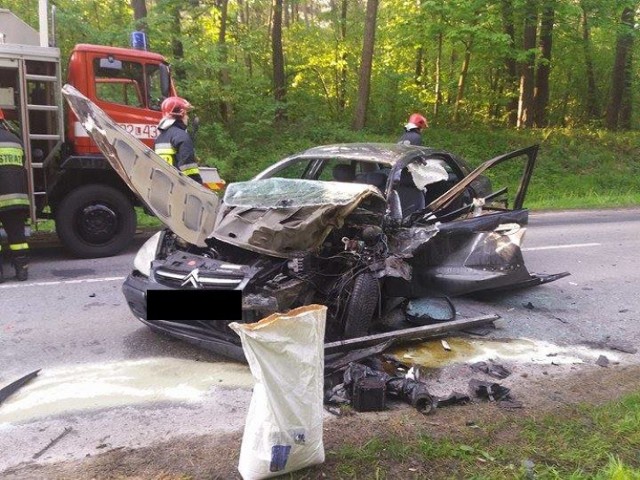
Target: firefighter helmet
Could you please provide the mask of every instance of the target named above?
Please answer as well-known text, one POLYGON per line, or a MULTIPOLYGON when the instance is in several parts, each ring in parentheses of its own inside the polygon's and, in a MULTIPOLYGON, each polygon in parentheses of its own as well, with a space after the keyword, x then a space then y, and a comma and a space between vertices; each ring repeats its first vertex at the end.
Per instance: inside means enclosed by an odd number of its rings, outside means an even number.
POLYGON ((4 114, 1 108, 0 109, 0 121, 5 120, 4 114))
POLYGON ((420 129, 428 128, 428 122, 426 118, 422 115, 417 113, 413 113, 409 118, 408 122, 413 124, 415 125, 420 129))
POLYGON ((161 112, 164 118, 180 118, 184 117, 187 112, 192 108, 192 105, 186 100, 180 97, 172 96, 174 97, 169 97, 164 100, 161 105, 161 112))

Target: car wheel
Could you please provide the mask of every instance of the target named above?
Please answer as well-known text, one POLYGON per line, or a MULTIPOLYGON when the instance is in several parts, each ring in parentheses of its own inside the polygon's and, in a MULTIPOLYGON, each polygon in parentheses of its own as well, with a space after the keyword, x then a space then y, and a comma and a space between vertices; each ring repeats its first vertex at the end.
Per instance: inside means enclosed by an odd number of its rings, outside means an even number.
POLYGON ((353 338, 363 336, 368 334, 373 316, 378 304, 380 294, 378 281, 374 275, 370 273, 362 273, 355 278, 351 294, 346 306, 344 328, 344 338, 353 338))
POLYGON ((59 204, 56 209, 56 231, 64 246, 73 254, 79 257, 90 258, 105 257, 115 255, 125 248, 131 241, 135 233, 136 223, 135 211, 129 198, 122 192, 110 186, 101 184, 91 184, 80 187, 68 194, 59 204))

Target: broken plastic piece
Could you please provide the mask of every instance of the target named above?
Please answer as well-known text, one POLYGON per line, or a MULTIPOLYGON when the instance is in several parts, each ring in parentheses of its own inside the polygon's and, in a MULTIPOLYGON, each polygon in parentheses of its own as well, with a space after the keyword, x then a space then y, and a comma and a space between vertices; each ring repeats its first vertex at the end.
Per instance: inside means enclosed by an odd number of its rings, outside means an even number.
POLYGON ((502 379, 506 378, 511 375, 511 372, 500 364, 496 364, 492 362, 487 363, 487 362, 482 361, 469 365, 473 371, 486 373, 490 376, 495 378, 502 379))
POLYGON ((0 390, 0 405, 7 398, 29 382, 31 380, 37 376, 40 371, 40 369, 32 372, 9 384, 1 389, 0 390))
POLYGON ((477 397, 491 401, 495 401, 511 399, 510 396, 510 389, 497 383, 487 382, 475 379, 470 379, 469 385, 471 389, 477 397))

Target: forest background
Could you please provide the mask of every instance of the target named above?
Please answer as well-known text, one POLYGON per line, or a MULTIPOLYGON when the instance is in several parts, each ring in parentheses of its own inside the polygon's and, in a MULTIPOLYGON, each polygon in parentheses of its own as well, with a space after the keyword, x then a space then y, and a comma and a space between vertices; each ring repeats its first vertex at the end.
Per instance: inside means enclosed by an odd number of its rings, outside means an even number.
MULTIPOLYGON (((50 0, 56 8, 55 37, 65 62, 77 42, 129 47, 131 31, 145 30, 152 50, 168 57, 179 93, 195 105, 201 124, 197 137, 197 151, 203 163, 217 166, 226 181, 245 180, 279 158, 313 145, 359 141, 396 141, 409 114, 416 111, 428 116, 430 127, 423 135, 424 144, 454 152, 474 165, 512 149, 540 142, 541 152, 529 195, 529 206, 542 208, 640 205, 638 58, 639 0, 86 0, 50 0)), ((0 0, 0 8, 7 8, 37 29, 37 0, 0 0)))

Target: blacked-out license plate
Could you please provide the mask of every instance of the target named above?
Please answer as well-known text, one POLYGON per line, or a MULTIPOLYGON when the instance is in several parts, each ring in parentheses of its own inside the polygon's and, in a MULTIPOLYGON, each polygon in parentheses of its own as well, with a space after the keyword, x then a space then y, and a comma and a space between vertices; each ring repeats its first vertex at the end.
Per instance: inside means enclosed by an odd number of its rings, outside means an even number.
POLYGON ((242 317, 242 292, 238 290, 220 290, 198 289, 170 290, 157 290, 149 289, 146 294, 147 302, 147 320, 196 321, 208 320, 221 321, 240 321, 242 317))

